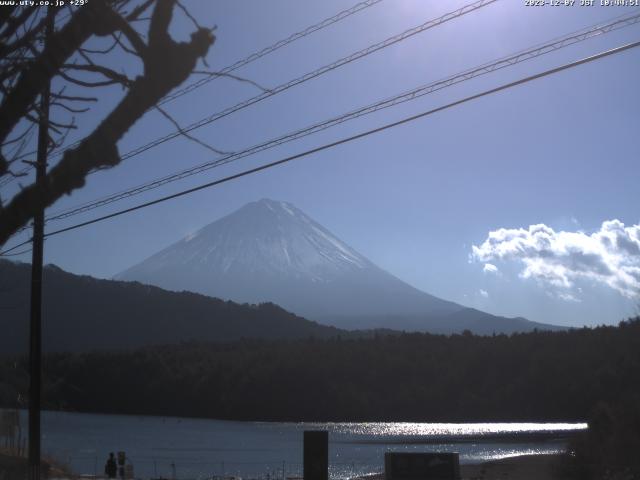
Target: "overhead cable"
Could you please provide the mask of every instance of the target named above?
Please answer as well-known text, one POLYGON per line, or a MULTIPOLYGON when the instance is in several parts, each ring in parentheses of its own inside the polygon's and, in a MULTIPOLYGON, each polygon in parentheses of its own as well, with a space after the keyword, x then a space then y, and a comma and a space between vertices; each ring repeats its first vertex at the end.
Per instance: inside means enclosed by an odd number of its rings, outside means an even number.
POLYGON ((47 217, 47 221, 60 220, 101 207, 203 172, 313 134, 354 119, 400 104, 407 102, 485 74, 506 68, 606 33, 635 24, 640 23, 640 13, 633 15, 629 15, 608 23, 595 25, 547 42, 453 75, 349 112, 286 134, 214 160, 197 165, 95 200, 71 207, 47 217))
POLYGON ((231 181, 255 173, 265 170, 347 143, 393 128, 478 99, 490 95, 588 63, 640 46, 640 40, 621 46, 523 78, 464 98, 430 110, 372 129, 293 155, 210 182, 144 203, 67 227, 46 233, 45 238, 63 233, 142 209, 231 181))
MULTIPOLYGON (((336 14, 278 41, 271 45, 249 55, 223 68, 215 75, 209 76, 169 94, 162 99, 158 104, 163 104, 171 101, 193 91, 225 74, 229 73, 278 50, 298 40, 347 18, 382 1, 383 0, 366 0, 356 4, 348 9, 340 11, 336 14)), ((55 157, 68 149, 78 146, 82 140, 80 140, 65 146, 52 153, 55 157)), ((9 176, 4 179, 0 180, 0 188, 12 182, 15 177, 9 176)), ((32 166, 26 166, 16 174, 19 176, 26 174, 31 170, 32 166)), ((25 158, 36 153, 36 152, 30 152, 19 157, 25 158)), ((63 19, 69 18, 70 14, 67 14, 63 19)))

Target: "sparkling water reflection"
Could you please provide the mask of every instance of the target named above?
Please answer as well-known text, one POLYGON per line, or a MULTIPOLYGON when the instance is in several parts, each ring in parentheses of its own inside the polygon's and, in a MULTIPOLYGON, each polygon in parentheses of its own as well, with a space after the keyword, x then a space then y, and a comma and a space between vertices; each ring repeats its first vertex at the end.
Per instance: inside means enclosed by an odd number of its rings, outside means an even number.
POLYGON ((382 471, 384 453, 388 451, 422 452, 443 451, 459 452, 462 463, 474 463, 526 454, 560 453, 565 447, 567 434, 587 427, 582 423, 488 423, 466 424, 380 423, 295 423, 239 422, 198 419, 43 412, 43 450, 71 466, 78 474, 102 474, 107 454, 112 451, 124 450, 132 461, 137 478, 159 477, 172 478, 174 470, 178 479, 207 479, 213 476, 234 476, 275 480, 302 476, 302 432, 307 429, 325 429, 329 431, 330 451, 330 476, 336 479, 349 478, 382 471))
POLYGON ((305 425, 327 430, 337 433, 356 435, 395 436, 471 436, 494 435, 516 433, 542 433, 567 432, 587 428, 587 423, 463 423, 420 423, 398 422, 369 422, 365 423, 309 423, 305 425))

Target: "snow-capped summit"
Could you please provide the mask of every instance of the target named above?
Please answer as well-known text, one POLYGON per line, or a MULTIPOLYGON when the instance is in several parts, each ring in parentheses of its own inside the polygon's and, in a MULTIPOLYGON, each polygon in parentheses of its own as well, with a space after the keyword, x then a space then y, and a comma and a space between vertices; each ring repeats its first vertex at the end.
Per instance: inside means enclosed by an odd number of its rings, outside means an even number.
POLYGON ((306 318, 347 328, 354 327, 362 328, 383 327, 412 330, 451 331, 450 319, 457 314, 465 326, 479 316, 497 318, 433 296, 418 290, 378 267, 290 203, 264 199, 249 204, 189 235, 117 276, 120 280, 135 280, 173 290, 186 290, 243 303, 272 302, 306 318), (431 328, 436 323, 443 328, 431 328))
POLYGON ((233 214, 209 225, 150 258, 145 264, 147 269, 156 269, 161 266, 172 265, 181 265, 187 268, 200 269, 205 268, 223 276, 247 273, 277 275, 282 278, 305 279, 322 282, 331 281, 345 272, 366 268, 370 265, 368 261, 302 212, 289 203, 264 199, 246 205, 233 214))

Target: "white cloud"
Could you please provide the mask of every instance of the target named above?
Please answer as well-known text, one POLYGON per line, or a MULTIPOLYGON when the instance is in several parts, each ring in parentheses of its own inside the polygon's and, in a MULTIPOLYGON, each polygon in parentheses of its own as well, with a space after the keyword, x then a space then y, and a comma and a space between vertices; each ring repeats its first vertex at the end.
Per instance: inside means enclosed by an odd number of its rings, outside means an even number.
POLYGON ((507 229, 503 228, 490 232, 486 240, 479 246, 472 245, 471 260, 482 262, 500 261, 520 261, 524 267, 520 274, 521 278, 532 278, 563 290, 567 301, 578 299, 565 292, 573 287, 576 280, 583 279, 606 285, 628 298, 640 297, 640 224, 627 227, 617 219, 604 222, 599 230, 591 234, 580 231, 555 231, 544 224, 532 225, 525 229, 507 229))
POLYGON ((479 292, 482 297, 487 298, 489 297, 489 293, 486 290, 480 289, 479 292))
POLYGON ((572 302, 579 303, 582 301, 571 293, 567 292, 561 292, 551 293, 547 293, 552 297, 568 302, 572 302))
POLYGON ((498 274, 499 272, 498 268, 494 265, 490 263, 485 263, 483 267, 483 272, 485 273, 489 273, 498 274))

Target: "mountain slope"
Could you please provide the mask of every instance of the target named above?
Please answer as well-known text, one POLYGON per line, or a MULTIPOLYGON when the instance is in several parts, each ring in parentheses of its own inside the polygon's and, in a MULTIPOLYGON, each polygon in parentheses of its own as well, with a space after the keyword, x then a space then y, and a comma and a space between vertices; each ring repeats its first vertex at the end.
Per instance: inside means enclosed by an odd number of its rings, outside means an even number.
MULTIPOLYGON (((335 336, 345 332, 309 321, 292 314, 273 304, 253 305, 241 305, 188 292, 171 292, 138 283, 103 280, 71 274, 49 264, 43 271, 43 350, 48 351, 84 351, 94 349, 122 349, 149 345, 172 344, 188 341, 201 341, 224 342, 247 338, 277 339, 324 338, 335 336)), ((0 260, 0 353, 22 353, 27 352, 29 312, 30 265, 0 260)))
POLYGON ((308 318, 336 315, 451 313, 464 308, 419 291, 377 267, 295 207, 288 203, 264 200, 249 204, 161 251, 116 277, 123 280, 135 280, 174 290, 188 290, 236 301, 253 303, 271 301, 308 318))
POLYGON ((115 278, 125 280, 135 280, 173 290, 187 290, 235 301, 255 303, 270 301, 307 318, 341 327, 405 329, 409 330, 451 332, 460 331, 470 325, 479 333, 510 332, 517 323, 519 330, 530 330, 544 326, 492 316, 436 297, 416 289, 378 267, 291 204, 264 199, 244 206, 235 212, 210 224, 125 271, 115 278))

